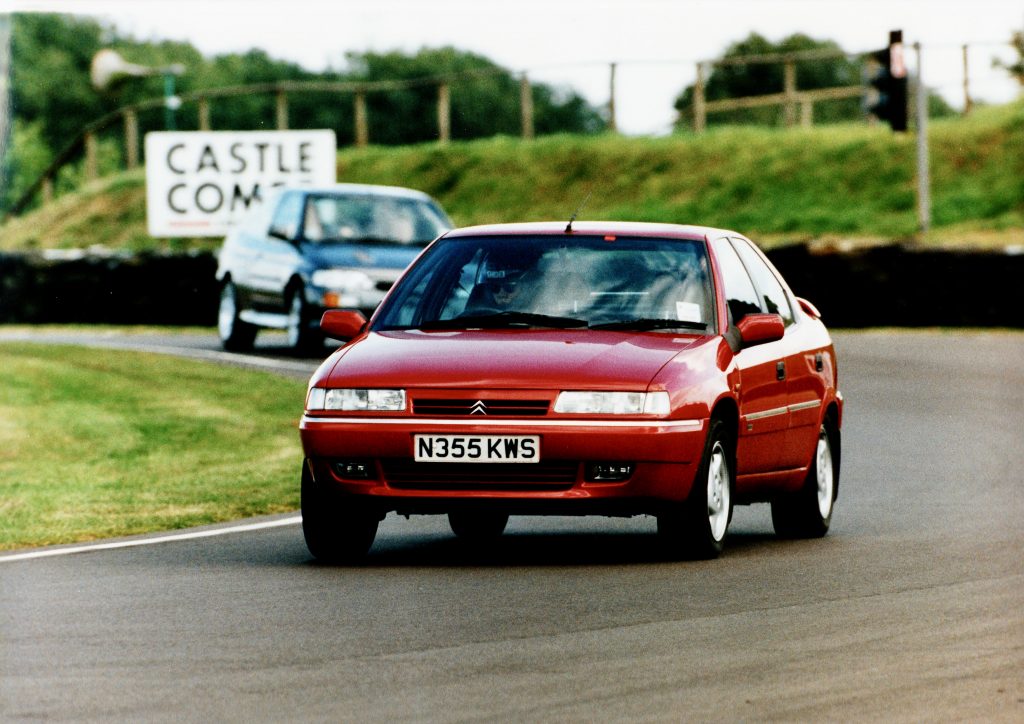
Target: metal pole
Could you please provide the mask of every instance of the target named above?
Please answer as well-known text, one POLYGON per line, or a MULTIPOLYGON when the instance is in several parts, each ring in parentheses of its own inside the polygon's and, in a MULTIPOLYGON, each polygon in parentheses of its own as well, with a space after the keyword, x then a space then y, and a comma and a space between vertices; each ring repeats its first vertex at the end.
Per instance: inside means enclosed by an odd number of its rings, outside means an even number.
POLYGON ((931 210, 928 143, 927 132, 927 90, 923 79, 921 43, 917 42, 914 46, 917 59, 917 70, 916 109, 918 204, 919 228, 922 233, 929 231, 931 223, 930 214, 931 210))
POLYGON ((973 103, 970 93, 969 82, 968 44, 962 46, 963 78, 964 108, 964 115, 969 115, 972 109, 973 103))

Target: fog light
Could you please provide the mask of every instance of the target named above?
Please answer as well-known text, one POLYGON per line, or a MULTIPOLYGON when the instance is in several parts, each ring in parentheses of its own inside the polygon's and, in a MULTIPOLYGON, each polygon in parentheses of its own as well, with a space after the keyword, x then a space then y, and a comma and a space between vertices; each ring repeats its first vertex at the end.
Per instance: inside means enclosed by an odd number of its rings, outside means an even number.
POLYGON ((372 463, 368 461, 340 461, 333 464, 335 473, 340 477, 345 479, 364 480, 374 478, 374 467, 372 463))
POLYGON ((589 482, 617 482, 627 480, 633 473, 635 465, 631 463, 612 463, 604 462, 602 463, 591 463, 587 466, 585 479, 589 482))

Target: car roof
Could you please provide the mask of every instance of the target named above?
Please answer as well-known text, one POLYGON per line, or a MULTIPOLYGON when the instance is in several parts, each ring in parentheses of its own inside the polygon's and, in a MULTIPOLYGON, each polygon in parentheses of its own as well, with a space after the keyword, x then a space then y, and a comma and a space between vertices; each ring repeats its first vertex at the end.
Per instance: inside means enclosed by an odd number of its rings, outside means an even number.
POLYGON ((712 227, 663 223, 612 221, 574 221, 571 225, 571 231, 567 231, 567 221, 546 221, 540 222, 510 223, 472 226, 455 229, 446 233, 444 238, 493 235, 549 235, 553 236, 569 234, 644 236, 676 238, 688 240, 702 240, 724 236, 743 236, 735 232, 712 227))
POLYGON ((299 191, 309 194, 319 194, 328 195, 337 194, 352 195, 383 196, 397 198, 411 198, 427 200, 431 198, 427 193, 414 189, 395 186, 367 184, 345 183, 338 183, 331 185, 318 185, 314 186, 300 185, 281 188, 281 192, 288 191, 299 191))

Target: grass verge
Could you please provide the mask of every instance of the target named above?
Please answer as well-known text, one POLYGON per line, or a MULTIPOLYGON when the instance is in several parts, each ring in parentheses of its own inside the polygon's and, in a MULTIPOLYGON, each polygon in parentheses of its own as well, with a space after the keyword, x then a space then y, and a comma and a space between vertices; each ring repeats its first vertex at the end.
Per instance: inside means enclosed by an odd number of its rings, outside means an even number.
POLYGON ((76 542, 198 525, 297 509, 299 501, 297 480, 302 454, 297 431, 305 384, 268 374, 143 353, 25 344, 4 344, 0 346, 0 366, 5 372, 0 398, 0 549, 76 542))
MULTIPOLYGON (((337 158, 338 181, 407 185, 427 191, 441 201, 457 225, 546 219, 565 220, 590 195, 579 218, 694 223, 738 229, 765 246, 805 241, 912 242, 927 246, 997 247, 1024 243, 1024 102, 977 109, 968 117, 937 120, 929 125, 933 229, 925 235, 918 231, 915 133, 894 134, 884 125, 847 124, 788 129, 714 126, 699 137, 687 132, 660 138, 556 135, 528 141, 506 137, 401 147, 343 148, 337 158)), ((151 239, 145 228, 145 173, 140 169, 104 178, 2 225, 0 251, 101 246, 112 249, 214 250, 220 239, 151 239)))

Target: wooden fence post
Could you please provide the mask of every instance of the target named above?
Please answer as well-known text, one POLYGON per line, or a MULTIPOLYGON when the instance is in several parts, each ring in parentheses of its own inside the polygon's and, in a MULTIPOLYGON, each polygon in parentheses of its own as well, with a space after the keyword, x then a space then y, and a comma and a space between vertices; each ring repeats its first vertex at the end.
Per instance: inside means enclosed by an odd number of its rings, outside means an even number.
POLYGON ((969 115, 973 106, 973 101, 970 94, 969 77, 968 44, 963 44, 962 49, 963 79, 964 109, 964 115, 969 115))
POLYGON ((698 62, 696 65, 696 77, 693 95, 693 128, 695 133, 700 134, 704 132, 706 128, 706 120, 704 63, 698 62))
POLYGON ((276 126, 277 130, 288 130, 288 103, 286 93, 282 90, 276 91, 276 126))
POLYGON ((802 99, 800 104, 801 114, 801 127, 809 127, 813 126, 813 101, 808 98, 802 99))
POLYGON ((522 126, 522 137, 525 139, 534 139, 533 99, 532 90, 527 74, 525 72, 521 75, 520 86, 522 126))
POLYGON ((85 159, 85 165, 84 169, 86 181, 90 182, 98 179, 98 144, 95 132, 89 130, 84 137, 85 159))
POLYGON ((788 128, 796 124, 796 82, 795 63, 791 60, 786 60, 784 67, 784 94, 786 97, 784 108, 784 114, 785 124, 788 128))
POLYGON ((132 108, 128 108, 123 112, 124 132, 125 156, 126 168, 130 170, 136 168, 139 162, 139 132, 137 112, 132 108))
POLYGON ((368 121, 368 115, 365 91, 361 90, 357 90, 354 97, 355 105, 355 141, 357 147, 363 147, 367 146, 369 142, 368 121))
POLYGON ((203 131, 207 131, 211 130, 209 100, 205 95, 198 98, 198 120, 199 130, 203 131))
POLYGON ((443 144, 448 143, 451 137, 450 116, 450 86, 445 82, 441 82, 438 87, 437 116, 439 142, 443 144))
POLYGON ((612 132, 617 132, 616 107, 616 82, 617 62, 610 63, 609 88, 609 98, 608 107, 609 111, 608 126, 608 130, 612 132))

